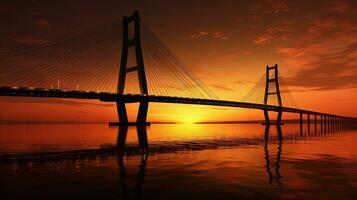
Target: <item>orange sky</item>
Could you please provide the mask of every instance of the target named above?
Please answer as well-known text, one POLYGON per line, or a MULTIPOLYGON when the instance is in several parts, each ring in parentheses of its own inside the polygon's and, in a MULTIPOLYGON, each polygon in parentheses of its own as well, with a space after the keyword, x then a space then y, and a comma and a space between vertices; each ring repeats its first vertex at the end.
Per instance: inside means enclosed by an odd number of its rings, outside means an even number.
MULTIPOLYGON (((166 2, 158 1, 143 2, 137 1, 114 1, 106 3, 81 1, 54 1, 48 2, 40 0, 32 2, 14 2, 8 1, 0 3, 0 11, 5 14, 0 21, 4 27, 0 32, 0 48, 4 49, 18 45, 34 45, 60 38, 69 33, 81 31, 115 19, 121 19, 121 15, 128 15, 135 9, 139 9, 145 23, 190 69, 214 93, 222 99, 241 100, 255 84, 258 79, 264 74, 265 66, 277 63, 299 107, 324 112, 357 116, 357 25, 356 2, 345 0, 311 1, 258 0, 254 1, 197 1, 193 2, 175 1, 166 2)), ((116 120, 116 108, 111 104, 94 101, 54 100, 44 100, 21 98, 14 99, 1 97, 0 102, 0 110, 8 121, 65 121, 102 122, 116 120)), ((262 113, 243 109, 167 104, 151 104, 149 112, 149 121, 203 121, 248 120, 262 118, 262 113)), ((0 62, 0 68, 3 72, 11 69, 11 62, 0 62)), ((14 60, 18 63, 26 64, 30 61, 14 60)), ((130 106, 132 120, 134 108, 130 106)), ((33 74, 35 80, 42 78, 33 74)))

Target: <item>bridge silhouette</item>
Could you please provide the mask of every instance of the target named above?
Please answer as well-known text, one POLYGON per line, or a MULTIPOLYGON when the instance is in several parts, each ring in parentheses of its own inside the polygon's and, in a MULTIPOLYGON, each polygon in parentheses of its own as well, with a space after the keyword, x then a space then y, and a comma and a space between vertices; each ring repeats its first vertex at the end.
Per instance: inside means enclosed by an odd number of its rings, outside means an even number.
MULTIPOLYGON (((47 58, 48 63, 36 65, 30 69, 22 66, 17 69, 9 69, 0 76, 4 82, 0 88, 0 96, 55 98, 94 99, 106 102, 116 102, 119 121, 109 123, 113 125, 148 125, 147 118, 149 103, 153 102, 162 103, 188 104, 214 106, 235 107, 260 110, 264 113, 265 125, 277 124, 282 124, 282 113, 295 113, 300 114, 300 124, 303 124, 303 115, 307 115, 307 121, 310 125, 310 116, 314 116, 315 126, 320 116, 320 122, 328 127, 337 125, 342 126, 351 126, 356 122, 356 118, 308 110, 284 105, 281 89, 281 78, 278 71, 278 65, 267 66, 264 78, 265 89, 262 103, 224 100, 218 98, 197 78, 191 73, 184 66, 149 29, 140 23, 139 12, 135 11, 133 15, 123 18, 121 30, 122 34, 122 44, 121 57, 116 86, 116 91, 105 91, 104 82, 112 86, 113 82, 106 79, 116 77, 112 68, 101 73, 91 73, 85 70, 85 66, 71 53, 76 50, 83 52, 89 45, 100 44, 112 45, 111 35, 117 38, 117 34, 98 34, 98 32, 87 34, 82 34, 59 41, 42 44, 32 47, 26 46, 0 50, 0 61, 7 61, 2 64, 8 64, 10 60, 15 60, 19 57, 30 55, 41 55, 47 58), (53 80, 61 71, 66 77, 67 83, 77 81, 87 85, 87 88, 101 87, 101 91, 93 89, 82 90, 77 83, 76 89, 60 89, 60 82, 58 78, 57 89, 53 85, 53 80), (140 103, 136 121, 129 123, 126 107, 127 103, 140 103), (42 81, 47 83, 50 79, 52 83, 51 87, 32 87, 42 81), (139 89, 138 93, 128 93, 125 89, 135 86, 134 82, 136 82, 139 89), (66 53, 54 64, 48 62, 59 58, 54 56, 59 50, 66 53), (95 83, 85 84, 89 82, 83 78, 87 73, 90 78, 97 77, 95 83), (136 73, 137 81, 127 82, 128 76, 136 73), (149 36, 143 39, 147 46, 142 46, 142 28, 149 36), (277 113, 277 120, 270 120, 269 112, 277 113), (107 40, 96 43, 88 41, 93 40, 98 37, 107 40), (134 61, 129 59, 130 49, 134 50, 134 61), (73 66, 84 70, 84 72, 76 71, 73 66), (86 41, 86 45, 79 42, 78 38, 86 41), (70 49, 66 48, 74 43, 76 46, 70 49), (277 101, 274 105, 268 102, 272 100, 277 101), (5 84, 11 78, 16 79, 5 84), (24 86, 27 82, 31 87, 24 86), (149 74, 151 79, 146 79, 149 74), (31 69, 36 70, 32 73, 31 69), (149 69, 148 65, 153 67, 149 69), (136 63, 131 65, 128 63, 136 63)), ((95 51, 85 55, 90 59, 102 50, 106 59, 116 62, 106 48, 100 48, 94 47, 95 51)), ((107 25, 103 25, 98 29, 105 32, 107 25)), ((96 67, 96 60, 92 60, 91 65, 96 67)))

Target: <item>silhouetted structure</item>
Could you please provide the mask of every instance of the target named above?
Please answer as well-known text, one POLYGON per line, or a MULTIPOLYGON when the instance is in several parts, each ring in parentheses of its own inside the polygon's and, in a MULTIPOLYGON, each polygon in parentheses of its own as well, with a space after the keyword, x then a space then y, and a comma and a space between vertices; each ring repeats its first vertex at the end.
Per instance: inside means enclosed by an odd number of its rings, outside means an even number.
MULTIPOLYGON (((269 125, 273 123, 278 124, 282 124, 282 116, 283 112, 296 113, 300 114, 300 123, 302 128, 304 114, 308 115, 308 126, 310 126, 310 115, 320 116, 320 120, 323 125, 324 130, 329 130, 336 125, 341 128, 345 128, 355 126, 356 122, 356 118, 342 116, 283 106, 280 90, 278 71, 278 65, 271 66, 267 66, 266 71, 266 87, 264 97, 264 103, 251 103, 236 101, 220 100, 211 95, 199 81, 190 77, 190 74, 184 74, 181 69, 174 73, 169 66, 170 63, 176 66, 182 63, 168 60, 170 52, 162 46, 165 46, 154 38, 149 38, 154 46, 145 50, 152 51, 153 55, 149 56, 149 61, 154 56, 159 57, 159 61, 165 64, 165 73, 173 76, 185 85, 190 85, 184 88, 189 91, 194 90, 193 85, 198 87, 197 91, 190 93, 189 97, 185 96, 153 95, 148 93, 148 86, 144 63, 143 52, 141 44, 141 34, 139 14, 136 10, 133 15, 128 17, 123 17, 122 28, 123 32, 122 51, 118 82, 117 87, 117 92, 104 92, 77 90, 63 90, 59 88, 55 89, 31 87, 15 87, 4 86, 0 87, 0 96, 33 97, 58 98, 95 99, 106 102, 116 102, 119 122, 110 123, 113 125, 148 125, 147 116, 149 102, 186 104, 209 105, 215 106, 236 107, 263 110, 265 118, 265 124, 269 125), (137 72, 140 90, 140 94, 124 94, 126 77, 128 73, 132 73, 137 72), (135 122, 129 122, 126 109, 126 103, 139 103, 139 111, 135 122), (128 52, 131 47, 134 47, 136 66, 128 66, 128 52), (276 122, 270 121, 268 113, 272 111, 278 113, 276 122), (279 105, 269 105, 268 101, 271 96, 276 96, 279 105), (129 39, 129 25, 133 23, 134 27, 134 37, 129 39), (269 87, 271 85, 276 89, 272 91, 269 87), (157 52, 165 51, 163 56, 157 52), (157 47, 160 51, 152 50, 157 47), (271 73, 275 77, 270 77, 271 73)), ((179 83, 169 85, 170 91, 177 91, 182 92, 183 88, 178 88, 174 87, 179 83)), ((164 87, 171 80, 161 80, 156 73, 155 76, 164 87)), ((31 48, 28 52, 32 52, 31 48)), ((160 73, 162 71, 156 70, 160 73)), ((49 48, 49 46, 44 47, 49 48)))
MULTIPOLYGON (((141 95, 148 95, 147 83, 145 73, 144 63, 141 44, 140 29, 140 21, 139 12, 135 11, 133 15, 128 17, 124 16, 123 19, 123 29, 122 51, 117 90, 118 94, 124 94, 125 82, 127 73, 134 72, 136 71, 138 76, 140 92, 141 95), (135 51, 136 66, 132 66, 127 69, 128 57, 128 52, 130 47, 134 47, 135 51), (129 34, 129 24, 134 22, 134 38, 128 38, 129 34)), ((136 124, 147 124, 146 120, 147 116, 148 106, 149 101, 143 100, 139 103, 139 107, 136 124)), ((128 120, 125 103, 128 103, 122 99, 116 102, 117 106, 119 122, 118 124, 129 124, 128 120)), ((130 100, 129 103, 133 103, 130 100)))
MULTIPOLYGON (((282 107, 281 94, 280 95, 279 81, 278 70, 278 66, 276 63, 275 65, 271 67, 267 66, 266 69, 266 83, 264 98, 264 105, 268 105, 268 101, 270 96, 272 96, 272 95, 276 97, 278 102, 278 107, 282 107), (270 76, 270 71, 273 70, 274 70, 273 75, 274 75, 272 79, 270 76), (271 91, 270 85, 273 84, 275 89, 276 90, 271 91)), ((272 123, 269 118, 268 110, 265 109, 264 112, 265 120, 265 124, 269 125, 272 123)), ((278 112, 277 119, 275 123, 277 124, 281 124, 282 114, 282 110, 278 109, 275 111, 278 112)))

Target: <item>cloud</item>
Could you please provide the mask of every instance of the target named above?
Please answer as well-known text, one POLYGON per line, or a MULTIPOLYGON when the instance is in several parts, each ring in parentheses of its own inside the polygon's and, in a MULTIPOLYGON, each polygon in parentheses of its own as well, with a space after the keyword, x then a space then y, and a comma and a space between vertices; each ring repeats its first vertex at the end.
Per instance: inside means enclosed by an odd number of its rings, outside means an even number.
POLYGON ((209 33, 204 31, 197 31, 199 32, 192 33, 190 37, 193 38, 201 38, 208 37, 209 33))
POLYGON ((230 37, 228 34, 221 32, 213 32, 213 37, 215 38, 227 40, 231 38, 230 37))
POLYGON ((289 85, 307 87, 312 89, 310 90, 330 90, 348 88, 357 88, 357 23, 346 18, 339 18, 335 16, 331 17, 317 19, 311 24, 307 30, 307 33, 297 40, 298 45, 287 47, 278 47, 276 50, 277 53, 285 57, 284 64, 294 68, 296 73, 293 76, 285 78, 289 85))
POLYGON ((227 40, 231 38, 232 34, 226 33, 219 31, 207 32, 209 31, 198 31, 193 33, 189 36, 193 39, 207 38, 211 38, 218 39, 227 40))
POLYGON ((274 27, 270 27, 266 29, 263 33, 257 36, 253 41, 253 43, 258 44, 264 44, 274 42, 282 41, 287 40, 290 35, 290 30, 291 32, 290 26, 290 22, 286 22, 274 27))
POLYGON ((347 13, 350 9, 350 5, 345 1, 337 0, 339 1, 334 1, 330 3, 330 11, 340 13, 347 13))

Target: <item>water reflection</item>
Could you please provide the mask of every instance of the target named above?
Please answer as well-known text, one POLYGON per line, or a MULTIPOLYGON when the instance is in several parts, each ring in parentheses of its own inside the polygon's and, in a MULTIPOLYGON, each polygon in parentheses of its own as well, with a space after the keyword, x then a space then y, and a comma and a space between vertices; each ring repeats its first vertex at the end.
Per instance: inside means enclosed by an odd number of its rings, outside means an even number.
POLYGON ((264 136, 265 134, 264 149, 266 163, 265 165, 267 174, 269 179, 268 178, 269 183, 273 185, 275 180, 279 187, 281 187, 281 182, 280 180, 282 177, 280 173, 280 164, 282 149, 282 141, 283 139, 281 127, 280 125, 276 125, 277 132, 278 138, 277 146, 278 148, 276 156, 275 169, 275 177, 273 174, 271 170, 271 157, 269 153, 269 134, 270 126, 266 126, 264 136))
MULTIPOLYGON (((215 193, 233 197, 248 193, 252 195, 242 199, 277 199, 282 194, 291 199, 289 194, 301 194, 301 191, 306 191, 306 195, 316 190, 317 195, 323 190, 323 186, 317 190, 315 186, 338 181, 340 186, 349 184, 348 191, 354 191, 355 186, 353 181, 357 180, 356 164, 356 155, 355 146, 350 144, 357 136, 347 133, 339 134, 317 134, 325 132, 318 127, 316 132, 312 126, 309 135, 307 128, 300 136, 299 129, 299 124, 292 126, 286 124, 282 126, 250 126, 249 130, 253 128, 260 134, 250 135, 241 133, 243 129, 237 131, 237 127, 242 127, 246 125, 225 125, 230 134, 225 133, 223 128, 215 125, 207 125, 199 127, 202 134, 199 138, 185 128, 185 135, 192 134, 190 140, 163 140, 159 142, 154 139, 157 129, 142 127, 120 127, 111 130, 114 136, 111 136, 112 144, 105 143, 101 148, 78 150, 34 153, 26 155, 8 156, 0 156, 0 169, 4 188, 0 193, 9 199, 16 197, 22 197, 28 194, 33 197, 40 193, 45 193, 45 197, 52 197, 56 193, 71 195, 82 194, 76 190, 81 190, 90 197, 96 194, 110 195, 124 199, 143 199, 160 194, 161 199, 185 199, 185 197, 203 197, 213 199, 215 193), (19 188, 25 188, 26 192, 22 194, 16 192, 19 188), (75 188, 76 193, 72 194, 68 185, 75 188), (344 140, 335 142, 336 138, 344 140), (345 157, 352 159, 350 163, 345 157), (205 131, 212 131, 208 135, 205 131)), ((170 137, 176 133, 168 134, 175 128, 178 133, 184 131, 175 125, 161 127, 170 137)), ((338 126, 330 131, 338 131, 338 126)), ((331 192, 335 186, 331 184, 330 188, 331 192)), ((102 132, 96 131, 99 138, 102 132)), ((345 192, 344 188, 338 189, 345 192)), ((82 130, 83 135, 87 134, 82 130)))
MULTIPOLYGON (((148 142, 147 131, 146 126, 137 126, 136 128, 137 132, 137 136, 140 150, 143 151, 147 151, 148 149, 148 142)), ((118 130, 118 132, 117 145, 120 152, 120 153, 125 152, 126 143, 128 132, 128 126, 120 126, 118 130)))
POLYGON ((138 166, 139 169, 136 176, 135 190, 134 190, 133 194, 129 194, 128 183, 128 179, 126 170, 125 161, 123 154, 118 154, 117 159, 118 163, 119 175, 119 181, 121 188, 121 195, 123 199, 127 199, 132 195, 136 196, 135 200, 136 199, 142 199, 142 195, 143 185, 145 178, 146 168, 147 162, 149 155, 147 151, 144 151, 141 156, 139 167, 138 166))
MULTIPOLYGON (((147 162, 149 156, 148 147, 148 143, 146 126, 137 126, 136 128, 140 152, 141 152, 139 168, 138 172, 136 176, 135 190, 133 194, 136 198, 134 199, 142 199, 142 190, 145 177, 146 168, 147 162)), ((117 155, 117 160, 119 172, 119 181, 121 188, 121 195, 122 199, 128 199, 130 196, 128 188, 125 160, 126 141, 128 132, 128 126, 120 126, 118 130, 118 136, 117 145, 119 151, 117 155)))

